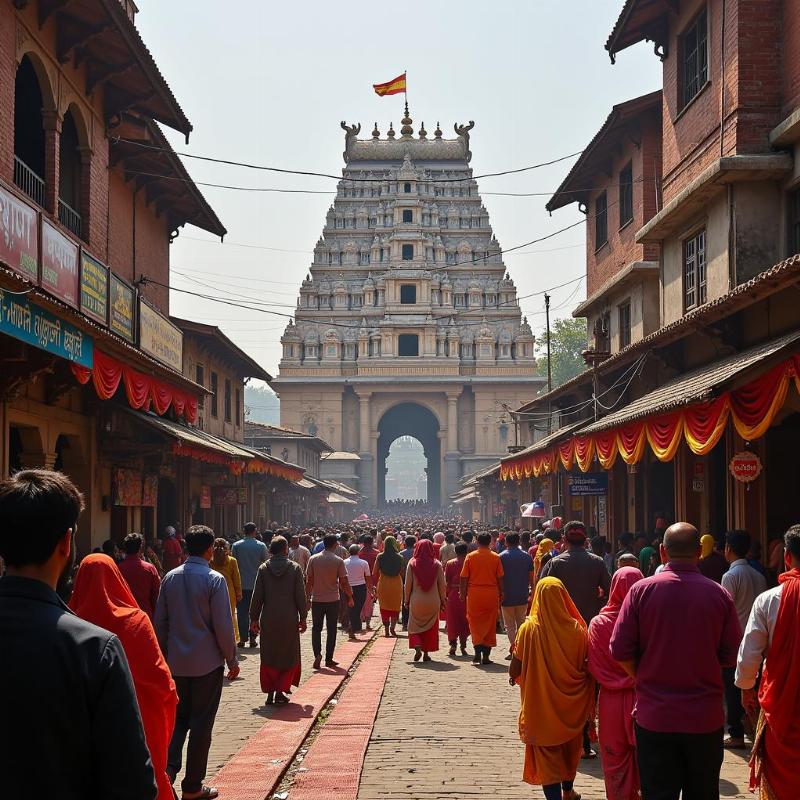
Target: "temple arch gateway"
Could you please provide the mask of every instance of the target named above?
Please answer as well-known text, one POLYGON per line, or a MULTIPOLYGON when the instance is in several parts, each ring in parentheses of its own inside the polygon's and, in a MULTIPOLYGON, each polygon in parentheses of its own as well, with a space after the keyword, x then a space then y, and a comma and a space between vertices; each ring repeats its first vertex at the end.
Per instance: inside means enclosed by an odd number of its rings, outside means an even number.
POLYGON ((446 506, 463 476, 489 465, 507 453, 508 434, 502 413, 531 399, 545 382, 536 369, 533 334, 517 303, 516 292, 469 166, 472 124, 455 126, 457 139, 444 139, 438 127, 432 140, 422 128, 416 136, 407 110, 399 136, 391 129, 383 139, 376 125, 370 138, 360 139, 361 125, 342 123, 345 134, 344 168, 336 196, 315 249, 309 275, 302 283, 297 310, 282 338, 283 358, 272 386, 281 399, 281 424, 301 431, 309 408, 313 408, 321 434, 336 452, 322 464, 332 477, 354 471, 335 462, 358 456, 358 473, 352 484, 374 506, 385 502, 385 460, 396 437, 410 435, 422 443, 427 460, 428 500, 446 506))

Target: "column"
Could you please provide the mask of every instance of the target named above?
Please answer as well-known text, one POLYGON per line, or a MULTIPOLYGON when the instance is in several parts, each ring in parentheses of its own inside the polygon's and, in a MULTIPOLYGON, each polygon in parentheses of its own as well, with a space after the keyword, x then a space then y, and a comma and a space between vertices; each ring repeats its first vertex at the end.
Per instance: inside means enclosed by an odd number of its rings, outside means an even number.
POLYGON ((41 176, 45 182, 45 189, 44 206, 51 214, 57 218, 58 210, 60 155, 60 140, 62 125, 62 119, 55 110, 43 110, 42 115, 42 121, 44 130, 45 150, 45 175, 41 176))
POLYGON ((448 391, 447 394, 448 411, 447 416, 447 427, 448 431, 447 438, 447 452, 454 452, 458 451, 458 417, 457 404, 458 398, 461 392, 461 388, 456 391, 448 391))
POLYGON ((461 388, 446 391, 447 401, 447 418, 446 451, 443 455, 443 474, 441 503, 445 506, 449 500, 449 496, 453 494, 458 490, 460 477, 460 455, 458 451, 458 410, 457 406, 458 398, 461 392, 461 388))
POLYGON ((370 400, 371 396, 368 392, 367 394, 358 394, 360 417, 359 453, 365 453, 369 452, 370 414, 370 400))
POLYGON ((371 410, 370 405, 371 393, 358 394, 360 419, 359 432, 359 444, 358 448, 361 461, 359 463, 359 482, 358 489, 365 498, 366 504, 377 504, 376 485, 375 464, 370 437, 371 410))

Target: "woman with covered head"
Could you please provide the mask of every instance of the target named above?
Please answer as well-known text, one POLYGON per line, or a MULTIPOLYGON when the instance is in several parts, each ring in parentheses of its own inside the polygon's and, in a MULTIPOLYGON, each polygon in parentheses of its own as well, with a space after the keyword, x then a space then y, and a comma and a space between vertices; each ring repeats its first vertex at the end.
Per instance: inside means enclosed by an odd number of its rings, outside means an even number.
POLYGON ((588 670, 588 637, 586 624, 560 580, 548 576, 537 584, 529 616, 517 633, 513 657, 509 669, 510 682, 519 684, 521 691, 521 708, 519 718, 519 735, 525 746, 525 762, 523 780, 528 783, 542 786, 546 800, 581 800, 573 786, 583 747, 583 731, 594 710, 594 682, 588 670))
POLYGON ((623 602, 631 587, 644 577, 639 569, 632 567, 622 567, 615 573, 611 585, 608 603, 589 624, 589 670, 600 686, 598 706, 599 724, 599 739, 607 796, 608 800, 637 800, 640 796, 640 783, 637 763, 633 713, 635 702, 635 681, 610 654, 610 639, 623 602))
POLYGON ((69 607, 77 616, 115 634, 121 642, 129 663, 146 739, 158 785, 158 800, 170 800, 174 797, 171 783, 166 771, 168 749, 174 728, 178 698, 174 682, 157 640, 150 618, 138 606, 126 582, 113 559, 103 554, 92 554, 83 559, 76 576, 69 607))
POLYGON ((415 650, 414 660, 431 661, 429 653, 439 650, 439 615, 446 602, 446 591, 444 573, 441 564, 434 556, 433 542, 427 539, 422 539, 415 544, 413 556, 408 566, 405 584, 405 604, 409 609, 409 647, 415 650))
POLYGON ((403 603, 403 569, 406 563, 400 552, 399 544, 394 536, 388 535, 383 542, 384 550, 376 557, 373 570, 373 581, 384 631, 385 637, 396 637, 396 626, 403 603))

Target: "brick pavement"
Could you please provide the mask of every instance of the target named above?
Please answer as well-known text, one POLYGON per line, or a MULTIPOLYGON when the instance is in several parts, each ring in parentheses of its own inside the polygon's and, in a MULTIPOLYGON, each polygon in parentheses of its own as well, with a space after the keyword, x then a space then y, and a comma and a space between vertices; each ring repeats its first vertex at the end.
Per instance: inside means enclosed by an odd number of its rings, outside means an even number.
MULTIPOLYGON (((517 735, 518 690, 507 685, 507 638, 498 634, 498 647, 493 653, 494 667, 474 668, 467 658, 448 659, 445 649, 439 651, 433 664, 413 663, 405 639, 398 642, 363 767, 358 800, 450 800, 491 797, 501 800, 528 799, 541 796, 540 791, 522 782, 523 750, 517 735)), ((747 791, 748 772, 745 755, 727 753, 720 788, 722 798, 753 798, 747 791)), ((599 760, 581 762, 575 788, 587 800, 602 800, 605 796, 599 760)))

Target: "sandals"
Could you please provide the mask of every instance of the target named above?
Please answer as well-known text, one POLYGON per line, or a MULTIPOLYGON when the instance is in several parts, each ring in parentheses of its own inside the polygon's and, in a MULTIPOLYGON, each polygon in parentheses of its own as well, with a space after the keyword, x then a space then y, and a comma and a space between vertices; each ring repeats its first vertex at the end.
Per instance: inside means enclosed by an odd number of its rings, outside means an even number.
POLYGON ((274 701, 276 705, 289 704, 290 700, 287 696, 280 692, 276 692, 274 701))
POLYGON ((218 797, 219 793, 217 789, 211 786, 203 785, 198 792, 182 792, 182 800, 211 800, 218 797))
POLYGON ((422 657, 422 652, 420 649, 416 649, 416 651, 414 657, 414 662, 418 662, 422 657))
POLYGON ((431 662, 432 660, 428 653, 426 651, 423 656, 423 662, 431 662))

